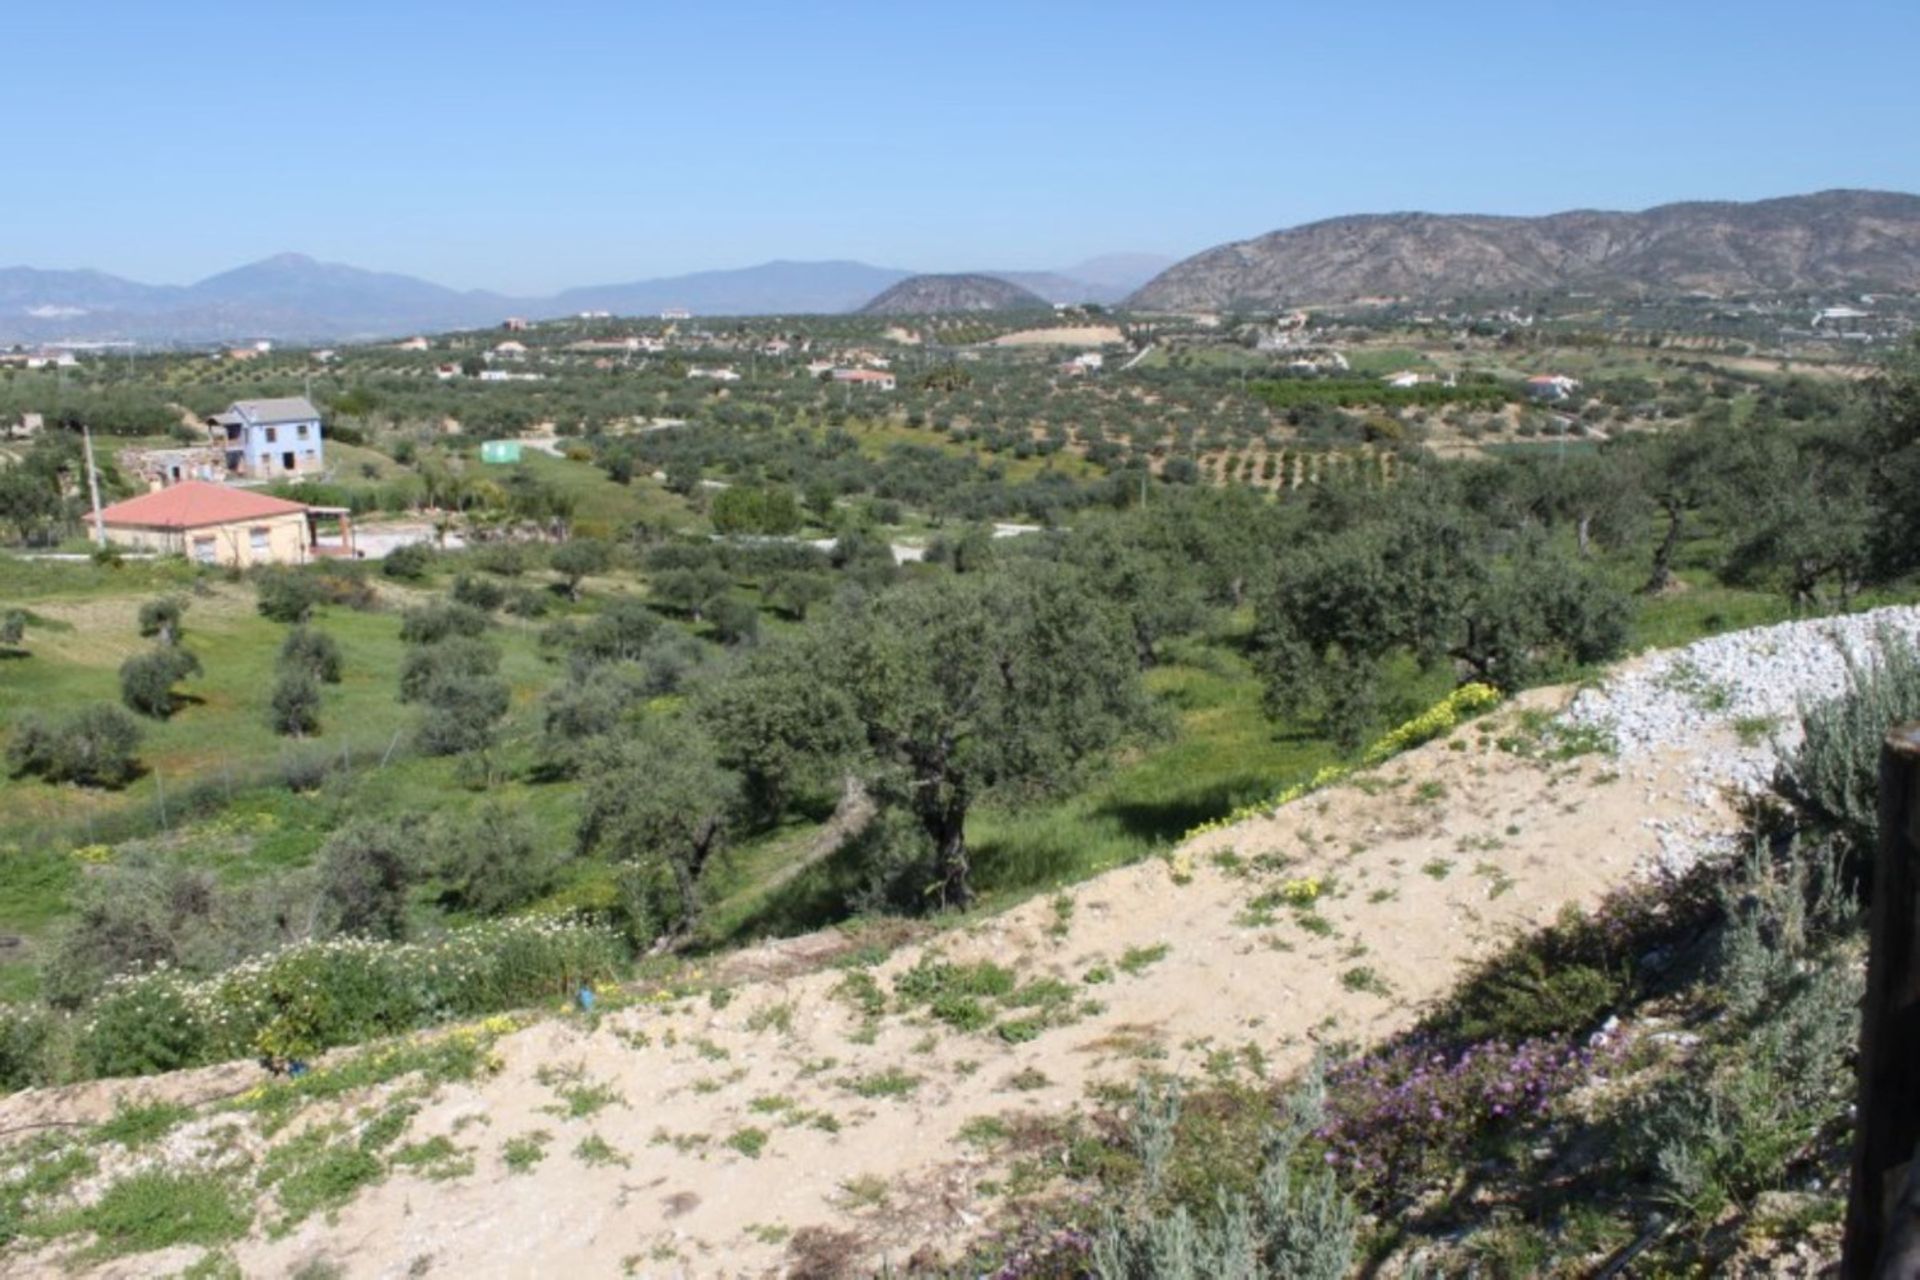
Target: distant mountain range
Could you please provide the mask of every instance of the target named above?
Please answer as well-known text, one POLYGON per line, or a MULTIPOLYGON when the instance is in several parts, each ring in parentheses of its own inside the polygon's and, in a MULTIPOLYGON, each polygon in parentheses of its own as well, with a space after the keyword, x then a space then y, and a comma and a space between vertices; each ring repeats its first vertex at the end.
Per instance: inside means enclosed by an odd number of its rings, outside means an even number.
POLYGON ((1051 305, 1047 297, 1010 279, 984 274, 918 274, 899 281, 860 308, 862 314, 893 315, 915 315, 966 312, 1048 309, 1051 305))
MULTIPOLYGON (((0 343, 128 341, 146 344, 187 344, 266 339, 289 341, 349 341, 496 324, 509 315, 544 318, 599 311, 623 315, 653 315, 670 308, 684 308, 698 315, 818 314, 850 312, 916 273, 850 261, 775 261, 751 267, 572 289, 537 299, 452 289, 403 275, 374 272, 288 252, 184 286, 145 285, 95 271, 48 271, 25 267, 0 268, 0 343)), ((1056 272, 989 272, 1051 302, 1116 302, 1168 264, 1169 258, 1127 254, 1094 258, 1056 272)))
POLYGON ((1842 290, 1920 291, 1920 196, 1886 192, 1837 190, 1747 203, 1699 202, 1664 205, 1638 213, 1577 211, 1532 218, 1412 213, 1340 217, 1217 247, 1176 263, 1129 297, 1131 308, 1177 311, 1288 307, 1369 297, 1439 298, 1576 288, 1609 294, 1736 294, 1842 290))

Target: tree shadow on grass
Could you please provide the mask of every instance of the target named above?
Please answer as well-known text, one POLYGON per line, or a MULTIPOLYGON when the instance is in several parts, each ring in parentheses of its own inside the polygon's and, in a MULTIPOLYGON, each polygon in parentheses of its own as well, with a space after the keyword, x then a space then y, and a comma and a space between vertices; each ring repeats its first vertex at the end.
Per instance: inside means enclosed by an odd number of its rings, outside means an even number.
POLYGON ((1238 808, 1255 803, 1278 791, 1282 785, 1245 775, 1224 779, 1156 801, 1115 801, 1097 810, 1096 816, 1112 817, 1132 836, 1155 842, 1175 842, 1196 826, 1225 817, 1238 808))

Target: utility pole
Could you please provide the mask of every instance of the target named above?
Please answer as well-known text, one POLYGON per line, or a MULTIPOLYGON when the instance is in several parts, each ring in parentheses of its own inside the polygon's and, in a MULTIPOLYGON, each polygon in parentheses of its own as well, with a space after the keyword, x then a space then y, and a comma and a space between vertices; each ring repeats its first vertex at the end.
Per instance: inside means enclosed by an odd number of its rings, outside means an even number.
POLYGON ((106 540, 102 518, 97 475, 89 426, 83 423, 83 445, 94 532, 95 544, 104 548, 106 540))

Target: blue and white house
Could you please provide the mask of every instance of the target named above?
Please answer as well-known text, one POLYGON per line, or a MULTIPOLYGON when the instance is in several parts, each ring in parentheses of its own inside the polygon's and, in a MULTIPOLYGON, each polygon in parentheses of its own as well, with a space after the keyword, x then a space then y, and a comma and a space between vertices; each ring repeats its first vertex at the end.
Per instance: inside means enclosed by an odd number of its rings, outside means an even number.
POLYGON ((319 411, 304 397, 237 401, 209 420, 216 446, 223 449, 228 474, 232 477, 262 479, 316 473, 324 468, 322 420, 319 411))

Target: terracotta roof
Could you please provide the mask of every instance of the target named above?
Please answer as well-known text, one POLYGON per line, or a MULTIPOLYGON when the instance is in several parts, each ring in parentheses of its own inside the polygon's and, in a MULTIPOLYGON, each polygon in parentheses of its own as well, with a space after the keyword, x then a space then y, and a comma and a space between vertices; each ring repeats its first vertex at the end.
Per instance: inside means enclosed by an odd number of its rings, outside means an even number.
POLYGON ((101 511, 102 521, 107 525, 188 529, 305 512, 304 504, 211 482, 185 481, 166 488, 108 506, 101 511))

